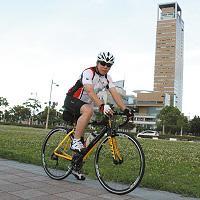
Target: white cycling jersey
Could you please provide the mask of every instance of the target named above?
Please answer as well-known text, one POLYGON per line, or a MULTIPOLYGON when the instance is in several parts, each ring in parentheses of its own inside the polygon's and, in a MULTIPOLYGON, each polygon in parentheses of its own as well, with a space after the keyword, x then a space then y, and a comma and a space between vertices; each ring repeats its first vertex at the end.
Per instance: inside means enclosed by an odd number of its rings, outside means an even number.
POLYGON ((110 88, 115 87, 111 78, 110 75, 107 74, 103 76, 97 73, 96 71, 96 67, 90 67, 83 71, 83 72, 74 86, 68 91, 67 95, 70 95, 83 101, 87 103, 92 103, 92 101, 88 94, 84 89, 84 85, 88 84, 92 84, 94 88, 94 92, 98 95, 99 95, 101 91, 104 91, 110 88))

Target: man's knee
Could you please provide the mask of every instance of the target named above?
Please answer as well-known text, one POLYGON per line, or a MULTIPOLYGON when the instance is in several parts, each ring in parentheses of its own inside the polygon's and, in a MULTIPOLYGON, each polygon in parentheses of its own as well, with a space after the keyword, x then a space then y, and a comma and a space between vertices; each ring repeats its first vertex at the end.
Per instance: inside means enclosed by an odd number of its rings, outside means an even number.
POLYGON ((92 116, 93 112, 93 107, 90 105, 86 104, 82 106, 81 109, 81 114, 87 115, 88 116, 92 116))

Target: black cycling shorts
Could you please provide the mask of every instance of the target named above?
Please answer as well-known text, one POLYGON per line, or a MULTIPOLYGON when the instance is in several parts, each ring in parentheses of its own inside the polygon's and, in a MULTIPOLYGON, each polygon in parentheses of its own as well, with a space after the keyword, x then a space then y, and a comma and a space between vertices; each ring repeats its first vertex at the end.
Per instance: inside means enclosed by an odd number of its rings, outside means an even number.
POLYGON ((73 121, 79 118, 80 114, 81 115, 80 111, 81 107, 85 104, 87 104, 87 103, 82 101, 79 99, 67 95, 64 102, 64 106, 63 119, 66 121, 73 121))

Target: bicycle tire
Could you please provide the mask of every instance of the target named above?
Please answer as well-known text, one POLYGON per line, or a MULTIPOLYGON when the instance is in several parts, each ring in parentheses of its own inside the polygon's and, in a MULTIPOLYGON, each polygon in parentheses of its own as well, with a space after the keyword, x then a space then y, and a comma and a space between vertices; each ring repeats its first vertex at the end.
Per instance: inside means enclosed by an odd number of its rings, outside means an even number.
POLYGON ((105 136, 100 143, 97 148, 95 156, 95 169, 96 175, 99 181, 104 188, 108 191, 112 193, 120 195, 129 193, 135 189, 140 183, 143 177, 145 169, 145 157, 142 148, 140 144, 134 137, 129 134, 121 132, 117 132, 114 137, 116 140, 117 144, 120 154, 123 159, 122 160, 118 159, 114 160, 110 149, 109 140, 110 136, 105 136))
MULTIPOLYGON (((42 148, 42 161, 43 167, 47 175, 51 178, 56 180, 60 180, 66 178, 71 172, 71 160, 68 160, 64 158, 54 155, 54 151, 55 149, 58 145, 64 138, 67 134, 68 132, 65 127, 56 127, 49 132, 44 141, 42 148)), ((66 152, 69 154, 73 152, 71 151, 69 147, 67 150, 72 152, 66 152)), ((72 141, 71 140, 70 136, 69 139, 70 141, 68 141, 69 143, 72 141)))

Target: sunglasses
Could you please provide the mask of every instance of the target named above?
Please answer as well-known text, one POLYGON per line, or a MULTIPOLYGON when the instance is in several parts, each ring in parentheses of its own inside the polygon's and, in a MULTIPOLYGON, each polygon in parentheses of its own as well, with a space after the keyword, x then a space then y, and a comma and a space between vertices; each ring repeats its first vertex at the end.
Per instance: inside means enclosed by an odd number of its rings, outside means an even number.
POLYGON ((107 66, 109 68, 113 65, 109 63, 107 63, 104 61, 100 61, 99 63, 103 66, 107 66))

